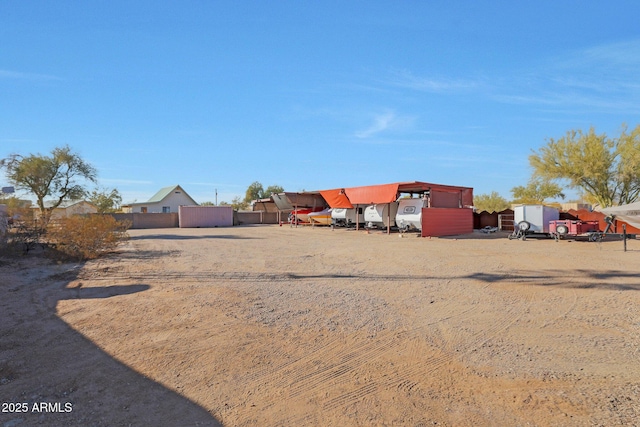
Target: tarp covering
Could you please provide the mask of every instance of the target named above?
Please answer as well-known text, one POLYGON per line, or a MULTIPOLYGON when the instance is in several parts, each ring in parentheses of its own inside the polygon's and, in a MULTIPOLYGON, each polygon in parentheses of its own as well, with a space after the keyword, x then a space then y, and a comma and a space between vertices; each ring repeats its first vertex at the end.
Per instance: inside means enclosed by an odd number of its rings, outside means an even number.
POLYGON ((393 184, 388 184, 368 186, 347 188, 344 190, 347 196, 352 205, 363 205, 389 203, 396 201, 398 194, 398 183, 393 184))
POLYGON ((443 206, 433 206, 436 207, 471 207, 473 204, 473 189, 469 187, 462 187, 445 185, 414 181, 415 182, 405 182, 338 189, 319 191, 331 208, 353 208, 354 205, 384 204, 396 201, 399 195, 403 193, 416 194, 420 194, 426 192, 431 192, 433 198, 435 194, 436 204, 439 204, 438 199, 443 201, 443 206))
POLYGON ((320 191, 320 193, 324 199, 331 208, 342 208, 349 209, 353 208, 353 206, 347 197, 344 189, 336 189, 332 190, 326 190, 320 191))
POLYGON ((613 207, 601 209, 601 212, 607 215, 614 215, 616 219, 622 220, 630 225, 635 227, 640 228, 640 202, 635 202, 635 203, 613 207))

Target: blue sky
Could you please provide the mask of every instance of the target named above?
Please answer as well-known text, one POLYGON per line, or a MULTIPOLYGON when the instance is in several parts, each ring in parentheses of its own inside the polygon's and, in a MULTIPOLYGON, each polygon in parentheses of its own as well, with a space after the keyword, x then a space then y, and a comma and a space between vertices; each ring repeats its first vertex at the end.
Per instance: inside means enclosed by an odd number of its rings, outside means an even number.
POLYGON ((100 187, 119 189, 125 202, 146 201, 160 188, 178 183, 198 202, 224 200, 242 196, 251 182, 282 185, 287 191, 315 190, 413 180, 474 187, 475 194, 497 191, 509 200, 513 186, 525 185, 531 174, 527 157, 550 139, 562 137, 568 129, 589 129, 617 136, 624 122, 633 128, 640 123, 640 3, 636 1, 316 1, 1 1, 0 6, 0 158, 12 153, 49 153, 54 147, 68 145, 97 168, 100 187))

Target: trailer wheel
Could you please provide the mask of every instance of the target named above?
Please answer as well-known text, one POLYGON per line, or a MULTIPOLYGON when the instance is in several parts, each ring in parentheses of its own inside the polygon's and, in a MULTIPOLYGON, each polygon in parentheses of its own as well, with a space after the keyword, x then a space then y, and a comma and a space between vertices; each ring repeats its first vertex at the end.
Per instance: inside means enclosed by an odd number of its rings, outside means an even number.
POLYGON ((518 223, 518 227, 522 232, 527 231, 531 228, 531 224, 529 222, 525 221, 522 221, 518 223))
POLYGON ((568 234, 568 227, 565 225, 559 225, 556 227, 556 231, 558 235, 564 235, 568 234))

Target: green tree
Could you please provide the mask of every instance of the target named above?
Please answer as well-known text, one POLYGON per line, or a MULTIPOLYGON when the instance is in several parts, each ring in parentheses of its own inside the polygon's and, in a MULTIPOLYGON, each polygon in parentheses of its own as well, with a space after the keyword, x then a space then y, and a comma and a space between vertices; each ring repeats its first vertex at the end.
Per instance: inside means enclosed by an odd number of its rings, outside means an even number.
POLYGON ((271 194, 276 193, 280 193, 284 192, 284 188, 278 185, 270 185, 270 186, 266 188, 263 194, 262 198, 266 198, 270 196, 271 194))
POLYGON ((263 185, 260 182, 256 181, 249 185, 246 191, 244 200, 247 204, 254 200, 262 198, 264 191, 263 185))
POLYGON ((593 127, 586 133, 574 130, 567 132, 565 136, 557 140, 549 139, 546 146, 529 156, 530 163, 534 170, 534 178, 540 178, 544 180, 564 180, 573 188, 581 190, 587 199, 603 207, 634 202, 640 195, 640 125, 630 132, 624 124, 621 134, 618 138, 610 138, 603 134, 597 135, 593 127))
POLYGON ((27 190, 36 196, 37 204, 40 210, 43 226, 47 224, 54 209, 58 207, 63 201, 82 198, 86 193, 83 181, 96 182, 96 170, 78 155, 72 152, 69 146, 53 149, 50 156, 35 154, 25 156, 18 154, 12 154, 0 162, 0 166, 5 168, 7 177, 12 184, 18 189, 27 190), (45 207, 45 198, 51 198, 52 203, 45 207))
POLYGON ((255 180, 247 189, 245 195, 244 201, 247 207, 253 200, 271 197, 269 196, 273 193, 279 193, 284 191, 283 187, 276 185, 271 185, 265 189, 261 183, 255 180))
POLYGON ((474 196, 474 205, 479 212, 483 211, 492 212, 499 212, 504 210, 510 207, 510 203, 497 192, 494 191, 489 194, 481 194, 474 196))
POLYGON ((514 199, 512 203, 529 204, 540 204, 544 203, 546 199, 558 197, 564 199, 564 195, 560 186, 553 182, 540 179, 533 179, 525 186, 516 186, 511 191, 514 199))
POLYGON ((235 210, 242 210, 247 208, 249 204, 238 196, 233 198, 231 202, 232 203, 229 203, 225 201, 220 202, 219 206, 230 206, 235 210))
POLYGON ((113 190, 103 189, 96 189, 87 195, 87 200, 97 207, 99 213, 111 213, 119 211, 122 200, 122 198, 118 190, 114 188, 113 190))

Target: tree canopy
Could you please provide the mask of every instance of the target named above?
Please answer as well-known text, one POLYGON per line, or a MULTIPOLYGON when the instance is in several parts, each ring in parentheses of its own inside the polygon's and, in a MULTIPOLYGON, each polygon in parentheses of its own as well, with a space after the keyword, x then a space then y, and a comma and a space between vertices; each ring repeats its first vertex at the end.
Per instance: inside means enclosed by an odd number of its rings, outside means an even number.
POLYGON ((266 188, 263 194, 262 198, 266 198, 270 196, 273 193, 279 193, 284 192, 284 188, 278 185, 270 185, 270 186, 266 188))
POLYGON ((551 198, 559 197, 564 199, 564 195, 562 192, 562 188, 556 183, 539 179, 533 179, 525 186, 516 186, 511 191, 514 199, 511 203, 526 204, 540 204, 544 203, 546 199, 551 198))
POLYGON ((1 160, 0 165, 5 169, 8 180, 18 189, 25 190, 35 195, 44 224, 47 224, 52 211, 59 206, 66 200, 72 200, 82 198, 86 193, 84 181, 96 182, 96 170, 77 154, 73 152, 69 146, 54 148, 50 156, 35 154, 25 156, 18 154, 11 154, 8 158, 1 160), (50 198, 51 204, 45 205, 45 198, 50 198))
POLYGON ((603 207, 631 203, 637 200, 640 195, 640 125, 630 132, 624 125, 621 134, 618 138, 611 138, 604 134, 597 134, 592 126, 586 134, 580 130, 571 130, 559 139, 549 139, 546 145, 529 157, 530 163, 534 170, 534 177, 546 180, 564 180, 572 188, 580 189, 588 200, 603 207))
POLYGON ((87 195, 87 200, 97 207, 99 213, 110 213, 118 211, 122 202, 122 198, 118 190, 114 188, 113 190, 103 189, 96 189, 87 195))
POLYGON ((489 194, 481 194, 475 195, 473 199, 474 205, 478 212, 484 211, 491 212, 499 212, 504 210, 510 207, 510 203, 497 192, 494 191, 489 194))
POLYGON ((245 193, 245 202, 249 203, 250 201, 262 198, 264 191, 263 185, 260 182, 256 181, 250 184, 245 193))
POLYGON ((269 197, 273 193, 279 193, 284 191, 283 187, 276 185, 271 185, 265 190, 260 182, 255 181, 247 188, 244 201, 248 204, 255 200, 269 197))
POLYGON ((220 206, 230 206, 235 210, 242 210, 247 208, 248 207, 248 203, 244 200, 243 201, 240 197, 236 196, 237 197, 234 197, 230 203, 225 201, 220 202, 220 206))

